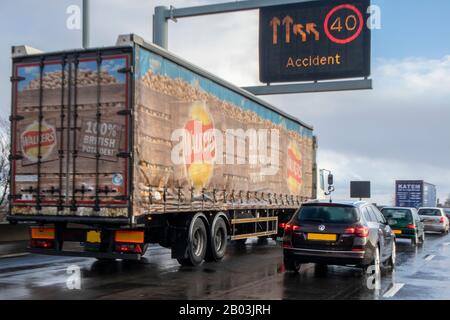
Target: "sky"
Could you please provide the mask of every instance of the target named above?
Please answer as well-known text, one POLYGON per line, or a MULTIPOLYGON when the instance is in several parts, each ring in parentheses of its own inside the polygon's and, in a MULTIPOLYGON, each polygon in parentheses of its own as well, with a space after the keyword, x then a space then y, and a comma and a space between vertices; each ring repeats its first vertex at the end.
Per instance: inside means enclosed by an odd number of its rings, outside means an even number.
MULTIPOLYGON (((373 31, 372 50, 372 77, 375 89, 368 91, 272 96, 264 98, 279 108, 314 126, 319 142, 318 166, 334 171, 336 186, 335 198, 348 198, 350 180, 372 180, 372 202, 391 205, 394 197, 394 181, 400 179, 425 180, 437 186, 439 199, 445 200, 450 193, 449 147, 450 127, 450 29, 447 23, 450 17, 450 0, 419 1, 415 0, 372 0, 372 4, 381 7, 382 29, 373 31)), ((244 12, 183 19, 169 23, 169 50, 189 61, 240 86, 258 85, 258 11, 244 12)), ((67 8, 72 5, 81 5, 81 0, 17 0, 0 2, 0 101, 0 115, 8 116, 10 108, 10 46, 24 44, 46 51, 64 50, 81 47, 81 31, 66 28, 67 8)), ((118 34, 137 33, 150 42, 152 33, 152 14, 156 5, 182 7, 223 2, 223 0, 92 0, 91 46, 109 46, 115 44, 118 34)))

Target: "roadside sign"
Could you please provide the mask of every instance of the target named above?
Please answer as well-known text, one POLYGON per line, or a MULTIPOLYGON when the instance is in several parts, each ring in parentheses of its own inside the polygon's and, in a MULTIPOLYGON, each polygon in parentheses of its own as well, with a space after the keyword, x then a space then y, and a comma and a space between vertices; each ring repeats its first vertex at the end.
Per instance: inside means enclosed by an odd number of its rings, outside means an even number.
POLYGON ((371 182, 369 181, 352 181, 350 186, 351 192, 351 198, 368 199, 372 198, 371 197, 371 182))
POLYGON ((371 30, 366 26, 369 18, 368 10, 371 0, 360 0, 336 1, 319 1, 260 8, 260 42, 259 46, 260 56, 260 80, 264 83, 304 81, 360 77, 368 77, 370 73, 371 30))
POLYGON ((422 206, 423 200, 423 181, 396 181, 396 206, 401 207, 409 207, 416 208, 422 206))

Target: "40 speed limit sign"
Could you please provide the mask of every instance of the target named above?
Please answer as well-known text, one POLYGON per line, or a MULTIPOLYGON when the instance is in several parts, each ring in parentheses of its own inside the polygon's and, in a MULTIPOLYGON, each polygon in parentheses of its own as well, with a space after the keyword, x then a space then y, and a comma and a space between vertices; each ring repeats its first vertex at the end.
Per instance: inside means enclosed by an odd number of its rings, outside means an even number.
POLYGON ((371 32, 367 25, 369 14, 370 0, 352 0, 348 1, 318 1, 262 8, 260 12, 260 80, 265 83, 305 81, 360 77, 366 77, 370 75, 371 32))

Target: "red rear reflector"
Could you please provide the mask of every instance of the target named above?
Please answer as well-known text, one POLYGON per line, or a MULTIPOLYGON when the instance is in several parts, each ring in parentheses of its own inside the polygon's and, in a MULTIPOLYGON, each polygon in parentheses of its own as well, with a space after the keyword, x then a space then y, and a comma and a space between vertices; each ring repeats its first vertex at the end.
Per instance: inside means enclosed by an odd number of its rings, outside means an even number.
POLYGON ((55 229, 53 228, 48 228, 32 227, 31 230, 31 238, 34 239, 43 239, 54 240, 55 238, 55 229))
POLYGON ((54 241, 50 240, 31 240, 30 243, 30 247, 33 248, 51 249, 54 248, 54 241))
POLYGON ((352 252, 364 252, 364 249, 362 248, 354 248, 353 247, 352 252))
POLYGON ((117 230, 115 233, 115 242, 122 243, 144 243, 144 232, 142 231, 127 231, 117 230))
POLYGON ((416 229, 416 225, 414 224, 408 224, 407 228, 410 229, 416 229))
POLYGON ((115 246, 115 251, 119 252, 130 253, 142 253, 142 249, 140 245, 138 244, 119 244, 115 246))

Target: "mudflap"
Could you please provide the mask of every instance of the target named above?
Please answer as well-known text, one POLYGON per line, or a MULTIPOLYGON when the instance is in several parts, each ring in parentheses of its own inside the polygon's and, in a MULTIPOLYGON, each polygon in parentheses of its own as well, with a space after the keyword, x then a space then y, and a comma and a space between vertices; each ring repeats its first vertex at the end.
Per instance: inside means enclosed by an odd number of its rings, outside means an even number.
POLYGON ((174 259, 187 258, 188 256, 188 234, 187 229, 186 231, 180 232, 176 232, 175 240, 172 245, 171 252, 172 258, 174 259))

